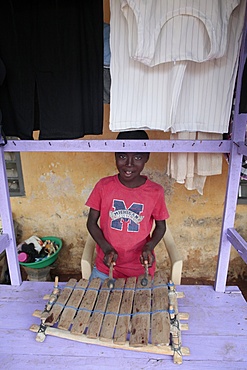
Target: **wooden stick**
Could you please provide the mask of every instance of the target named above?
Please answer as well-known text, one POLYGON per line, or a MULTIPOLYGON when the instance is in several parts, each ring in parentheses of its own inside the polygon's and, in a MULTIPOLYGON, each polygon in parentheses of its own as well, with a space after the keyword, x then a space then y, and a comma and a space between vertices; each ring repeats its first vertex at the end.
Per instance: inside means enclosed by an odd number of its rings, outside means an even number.
POLYGON ((189 318, 189 313, 178 313, 178 316, 180 320, 188 320, 189 318))
POLYGON ((148 277, 149 273, 148 266, 148 261, 146 260, 144 261, 145 273, 144 277, 141 281, 141 285, 144 286, 146 286, 148 283, 148 277))
POLYGON ((171 325, 172 345, 173 351, 174 349, 173 359, 174 363, 178 364, 182 364, 181 337, 181 329, 179 320, 177 315, 175 314, 173 305, 171 303, 169 306, 171 325))
MULTIPOLYGON (((76 341, 89 344, 96 344, 101 346, 113 348, 118 349, 130 350, 138 352, 144 352, 156 354, 173 355, 174 353, 173 349, 169 346, 154 346, 149 344, 143 347, 130 347, 128 343, 121 345, 114 344, 113 342, 103 342, 98 339, 91 339, 83 335, 74 335, 69 331, 64 330, 51 327, 47 327, 45 334, 57 337, 76 341)), ((181 351, 183 355, 190 355, 190 351, 188 347, 181 347, 181 351)), ((39 331, 39 325, 34 324, 30 327, 30 331, 35 332, 39 331)))
POLYGON ((110 289, 113 289, 115 284, 115 282, 113 278, 113 268, 115 264, 114 262, 111 262, 109 270, 109 279, 107 285, 110 289))
POLYGON ((127 336, 130 324, 130 319, 131 319, 130 315, 132 310, 132 306, 134 297, 134 291, 136 283, 136 279, 135 277, 131 277, 127 279, 124 292, 121 306, 120 311, 120 315, 118 319, 114 336, 114 343, 119 344, 125 344, 127 339, 127 336))
POLYGON ((45 325, 50 326, 52 326, 57 320, 60 314, 64 308, 67 302, 70 297, 77 282, 76 279, 70 279, 66 285, 63 290, 54 303, 49 311, 48 315, 45 319, 45 325))
POLYGON ((141 281, 141 276, 139 276, 136 286, 136 290, 133 305, 133 314, 131 324, 131 334, 129 342, 131 346, 135 347, 143 346, 143 347, 147 345, 149 340, 150 319, 151 303, 151 276, 148 276, 148 283, 146 288, 142 288, 141 281))
MULTIPOLYGON (((55 277, 54 287, 52 292, 48 297, 48 301, 45 307, 44 311, 40 312, 40 317, 41 321, 40 325, 39 330, 36 337, 36 341, 41 342, 43 342, 45 339, 45 332, 46 328, 45 321, 58 297, 60 293, 60 289, 58 287, 58 276, 55 277)), ((38 313, 36 312, 34 312, 34 316, 38 315, 38 313)))

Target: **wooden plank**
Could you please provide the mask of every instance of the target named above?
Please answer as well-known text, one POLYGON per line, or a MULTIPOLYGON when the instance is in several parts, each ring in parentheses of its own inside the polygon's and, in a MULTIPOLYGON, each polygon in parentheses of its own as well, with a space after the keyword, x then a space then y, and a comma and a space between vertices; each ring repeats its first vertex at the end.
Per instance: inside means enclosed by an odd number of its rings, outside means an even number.
MULTIPOLYGON (((228 229, 227 230, 227 238, 231 244, 237 251, 239 255, 243 260, 246 264, 247 262, 247 242, 234 228, 230 228, 228 229)), ((244 144, 245 148, 247 147, 246 144, 244 144)))
POLYGON ((172 348, 174 348, 174 352, 173 359, 174 363, 178 364, 182 364, 182 354, 181 347, 182 349, 181 332, 181 327, 179 319, 179 315, 173 310, 173 305, 169 303, 169 312, 171 324, 171 334, 172 348))
POLYGON ((111 290, 109 289, 107 285, 108 279, 106 279, 103 284, 100 292, 97 299, 94 312, 91 317, 89 323, 87 333, 87 337, 90 338, 96 338, 99 336, 102 322, 103 321, 104 313, 106 308, 109 295, 111 290))
POLYGON ((178 315, 179 319, 182 320, 188 320, 189 318, 189 313, 182 312, 184 313, 179 312, 178 315))
MULTIPOLYGON (((185 294, 185 298, 178 304, 182 306, 194 308, 195 306, 200 307, 209 307, 207 306, 218 308, 220 301, 220 306, 222 307, 232 304, 242 310, 246 308, 247 303, 238 287, 234 286, 230 286, 226 287, 226 293, 220 293, 215 291, 212 285, 184 285, 175 287, 179 294, 180 289, 185 294), (196 298, 200 297, 200 299, 196 298)), ((29 302, 32 303, 40 301, 43 305, 43 296, 52 290, 55 283, 51 282, 23 281, 22 284, 13 290, 13 286, 9 285, 0 285, 0 301, 7 302, 21 303, 25 302, 25 304, 29 302)), ((63 289, 66 283, 60 281, 59 288, 63 289)))
POLYGON ((221 308, 228 306, 230 301, 228 296, 231 295, 231 304, 240 308, 247 305, 246 301, 242 295, 240 289, 235 286, 230 286, 226 287, 225 293, 215 291, 212 285, 184 285, 175 288, 178 290, 183 290, 185 297, 181 303, 184 306, 193 308, 197 306, 198 307, 207 307, 209 306, 217 310, 219 306, 219 301, 221 308), (242 299, 237 296, 241 295, 242 299), (190 293, 193 292, 193 294, 190 293))
POLYGON ((153 140, 145 141, 145 145, 143 145, 143 140, 99 140, 94 139, 90 140, 80 140, 75 141, 69 140, 9 140, 5 150, 11 152, 92 152, 118 152, 120 148, 125 148, 125 151, 132 152, 155 152, 167 152, 182 153, 186 152, 191 153, 205 152, 214 153, 229 153, 231 149, 231 142, 227 140, 153 140))
POLYGON ((122 300, 123 290, 125 283, 125 279, 117 279, 115 282, 114 288, 111 292, 110 295, 106 309, 105 314, 102 325, 100 335, 100 340, 105 341, 111 341, 113 338, 114 333, 119 311, 121 300, 122 300))
POLYGON ((84 295, 88 284, 88 280, 84 279, 81 279, 77 284, 74 289, 59 320, 58 327, 60 329, 68 330, 70 327, 75 316, 77 312, 77 310, 84 295))
POLYGON ((52 293, 48 296, 48 301, 43 312, 41 313, 40 318, 43 321, 48 317, 49 313, 51 310, 54 304, 58 298, 60 294, 60 290, 58 286, 58 278, 56 275, 55 279, 54 286, 52 293))
MULTIPOLYGON (((149 361, 144 352, 127 351, 123 351, 124 347, 115 345, 117 346, 113 348, 119 348, 119 351, 111 349, 111 346, 104 346, 105 342, 99 341, 102 346, 90 346, 89 342, 84 344, 77 341, 70 342, 61 338, 51 336, 47 338, 47 342, 43 345, 36 342, 34 333, 25 328, 21 330, 17 329, 7 330, 0 330, 1 338, 7 338, 7 341, 2 341, 0 349, 0 359, 5 352, 11 359, 12 355, 32 354, 32 358, 39 355, 45 356, 50 354, 57 355, 61 357, 66 357, 68 353, 76 358, 83 356, 90 358, 97 357, 102 358, 104 357, 111 358, 111 361, 118 361, 123 357, 131 357, 141 359, 141 363, 148 362, 146 368, 148 369, 149 361)), ((217 363, 223 360, 230 362, 235 361, 247 364, 246 351, 246 336, 233 335, 231 336, 221 336, 195 335, 191 334, 183 336, 183 345, 190 348, 191 352, 190 356, 182 358, 184 359, 182 370, 187 359, 191 363, 203 363, 212 360, 217 363)), ((162 349, 159 354, 152 353, 149 358, 155 359, 156 364, 155 369, 161 359, 166 357, 161 356, 163 346, 156 346, 162 349)), ((172 362, 172 358, 168 357, 170 364, 170 370, 174 369, 172 362)), ((16 369, 16 364, 13 363, 13 369, 16 369)), ((9 368, 2 366, 3 369, 9 369, 9 368)), ((239 369, 234 367, 231 369, 239 369)), ((32 316, 29 317, 33 320, 32 316)))
MULTIPOLYGON (((74 335, 69 331, 59 329, 52 327, 47 327, 46 331, 46 335, 49 335, 70 340, 88 344, 93 344, 95 345, 119 349, 118 345, 117 345, 112 342, 104 342, 99 340, 99 338, 89 338, 84 335, 74 335)), ((169 355, 173 355, 173 350, 171 346, 154 346, 149 344, 146 346, 136 347, 132 347, 126 344, 120 347, 122 349, 123 349, 135 352, 143 352, 155 354, 169 355)), ((184 346, 181 350, 183 355, 189 355, 190 353, 189 349, 184 346)), ((38 332, 39 326, 34 324, 29 328, 33 332, 38 332)))
MULTIPOLYGON (((218 336, 225 335, 231 337, 234 332, 240 335, 247 333, 247 322, 246 317, 247 303, 239 292, 231 294, 219 293, 214 291, 212 286, 202 286, 196 285, 194 286, 184 286, 179 288, 185 292, 185 298, 179 300, 179 310, 190 313, 189 325, 190 329, 189 334, 193 333, 199 335, 218 336), (223 325, 219 317, 224 317, 229 321, 229 325, 223 325), (229 311, 231 314, 229 318, 229 311)), ((0 298, 1 306, 0 310, 1 314, 1 328, 28 328, 33 321, 39 323, 39 321, 32 317, 33 312, 37 309, 44 307, 43 297, 45 292, 52 291, 53 287, 53 282, 38 282, 24 281, 21 286, 17 288, 6 285, 0 285, 0 291, 2 294, 2 298, 0 298)), ((60 283, 60 287, 65 283, 60 283)))
POLYGON ((127 335, 129 330, 133 301, 135 290, 136 280, 135 276, 127 279, 124 292, 122 301, 119 313, 120 313, 120 315, 117 322, 116 329, 114 336, 114 343, 118 344, 122 344, 121 345, 126 343, 127 335))
POLYGON ((155 273, 153 285, 152 306, 151 326, 152 344, 157 345, 168 345, 170 342, 170 319, 168 311, 168 293, 167 280, 164 274, 160 271, 155 273))
POLYGON ((151 299, 151 276, 148 276, 148 283, 145 288, 141 285, 141 281, 144 276, 143 274, 138 278, 137 282, 133 308, 133 314, 131 324, 131 334, 130 338, 129 345, 135 347, 143 346, 147 346, 149 338, 150 324, 151 299))
MULTIPOLYGON (((75 368, 95 370, 99 368, 109 369, 117 362, 118 368, 122 370, 134 367, 138 369, 144 367, 151 369, 174 369, 171 356, 162 356, 162 345, 159 354, 151 351, 147 356, 146 352, 126 351, 124 347, 118 346, 122 350, 113 349, 110 344, 107 348, 101 340, 101 346, 92 345, 76 341, 70 341, 50 335, 45 345, 35 342, 35 334, 27 330, 33 323, 39 324, 40 320, 32 316, 33 311, 44 306, 43 295, 53 289, 53 282, 34 282, 24 281, 21 286, 0 285, 0 308, 1 316, 0 337, 5 339, 1 341, 0 351, 1 365, 3 369, 15 370, 20 363, 21 368, 30 369, 42 369, 46 364, 49 368, 52 364, 54 369, 63 368, 67 363, 69 369, 73 363, 75 368)), ((182 332, 182 338, 183 346, 191 348, 191 355, 183 357, 182 369, 187 370, 205 369, 216 370, 234 369, 243 370, 247 369, 246 347, 247 337, 247 325, 246 314, 247 304, 237 287, 230 287, 229 294, 215 292, 212 286, 180 286, 176 288, 185 292, 185 298, 178 301, 180 311, 190 313, 190 332, 182 332)), ((60 282, 60 286, 66 285, 60 282)), ((145 348, 136 348, 137 350, 145 348)))
POLYGON ((169 306, 172 306, 174 310, 176 315, 178 314, 178 308, 177 297, 177 293, 174 285, 171 281, 170 283, 168 292, 169 306))
MULTIPOLYGON (((8 356, 4 353, 1 357, 1 361, 4 369, 13 370, 17 369, 14 364, 19 363, 25 365, 25 370, 40 370, 52 368, 54 370, 65 369, 88 370, 107 370, 112 369, 112 363, 113 359, 110 357, 94 356, 96 355, 88 356, 83 352, 82 354, 75 356, 68 354, 65 356, 59 356, 55 354, 49 354, 42 356, 38 354, 34 357, 30 358, 30 354, 24 354, 8 356)), ((135 369, 143 369, 143 363, 148 362, 147 370, 157 370, 172 369, 177 368, 171 362, 170 357, 161 358, 159 354, 159 358, 155 358, 151 355, 143 354, 147 357, 142 359, 134 357, 126 357, 118 355, 118 370, 135 369)), ((237 362, 235 359, 230 362, 226 361, 217 361, 211 360, 206 362, 200 361, 192 363, 189 357, 183 362, 182 370, 247 370, 247 362, 237 362)), ((126 351, 120 351, 126 354, 126 351)))
POLYGON ((7 234, 1 234, 0 237, 0 253, 2 253, 5 249, 6 251, 6 249, 10 243, 9 235, 7 234))
MULTIPOLYGON (((23 281, 21 285, 17 289, 13 291, 13 286, 9 285, 0 285, 0 301, 5 301, 12 302, 10 301, 19 302, 33 302, 33 297, 34 297, 42 302, 44 295, 52 291, 54 287, 54 282, 47 282, 27 281, 23 281)), ((66 285, 63 281, 59 283, 59 288, 63 287, 66 285)))
POLYGON ((83 298, 79 307, 79 311, 73 322, 73 325, 71 331, 74 334, 80 335, 84 332, 88 324, 88 321, 92 312, 98 293, 101 284, 101 280, 99 278, 95 278, 97 279, 94 279, 89 283, 88 288, 83 298))
POLYGON ((70 279, 66 285, 58 298, 44 321, 44 324, 48 326, 52 326, 57 321, 59 316, 63 310, 70 296, 77 281, 76 279, 70 279))
MULTIPOLYGON (((167 357, 162 355, 162 345, 159 353, 150 352, 147 356, 146 352, 127 351, 121 346, 116 347, 124 350, 113 349, 109 343, 109 347, 101 346, 106 343, 99 341, 102 345, 98 346, 76 341, 72 341, 48 335, 46 345, 35 342, 35 334, 26 329, 33 323, 39 324, 39 320, 31 316, 36 308, 42 308, 44 303, 42 298, 46 292, 53 290, 53 282, 23 282, 21 287, 0 286, 1 321, 0 332, 0 337, 5 339, 1 341, 0 354, 2 368, 13 370, 19 365, 25 369, 42 368, 46 363, 48 367, 53 364, 54 369, 61 368, 61 359, 71 367, 67 359, 71 360, 73 364, 78 363, 77 369, 85 369, 111 368, 116 361, 120 370, 134 367, 138 369, 146 366, 149 369, 173 368, 171 355, 167 357)), ((246 347, 247 335, 247 325, 246 314, 247 304, 240 293, 228 294, 215 292, 211 286, 183 286, 178 288, 185 292, 186 297, 179 301, 179 311, 190 312, 190 332, 182 332, 183 346, 191 348, 191 356, 183 356, 183 364, 182 368, 186 370, 199 369, 243 370, 247 369, 246 347)))

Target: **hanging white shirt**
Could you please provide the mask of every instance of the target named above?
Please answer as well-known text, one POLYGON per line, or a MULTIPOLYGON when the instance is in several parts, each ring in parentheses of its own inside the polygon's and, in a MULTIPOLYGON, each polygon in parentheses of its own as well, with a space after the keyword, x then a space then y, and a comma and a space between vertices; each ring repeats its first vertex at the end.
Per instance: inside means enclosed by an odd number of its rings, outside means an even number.
POLYGON ((128 24, 128 48, 130 57, 149 66, 154 66, 165 62, 191 60, 197 62, 202 62, 223 56, 225 52, 227 44, 227 29, 230 16, 235 7, 239 4, 240 0, 120 0, 121 6, 121 10, 128 24))
MULTIPOLYGON (((111 0, 111 75, 110 130, 119 131, 134 129, 150 129, 176 132, 189 131, 215 132, 220 133, 227 132, 234 86, 238 62, 238 56, 243 25, 245 5, 246 1, 242 0, 238 6, 239 0, 196 0, 192 3, 202 6, 211 2, 212 8, 211 16, 212 22, 211 37, 207 31, 207 38, 214 47, 205 48, 208 57, 217 55, 215 44, 218 45, 218 57, 224 52, 224 56, 219 58, 200 63, 192 61, 181 61, 161 63, 151 67, 139 62, 129 55, 129 51, 136 52, 136 24, 132 9, 128 7, 129 23, 122 11, 121 4, 126 13, 126 0, 111 0), (217 25, 213 4, 218 4, 218 9, 222 10, 218 21, 224 25, 221 33, 215 29, 217 25), (132 46, 130 48, 130 35, 134 35, 132 46), (213 38, 213 29, 218 36, 213 38)), ((129 1, 132 5, 145 4, 151 12, 150 3, 157 7, 154 15, 158 15, 158 5, 166 3, 179 5, 192 4, 191 0, 135 0, 129 1)), ((175 49, 171 48, 171 59, 180 57, 174 54, 175 49)), ((183 15, 174 18, 183 25, 183 15)), ((156 47, 154 60, 161 54, 156 47)), ((186 44, 186 52, 188 55, 188 41, 193 42, 189 37, 186 44)), ((192 47, 193 54, 198 57, 201 53, 197 54, 194 47, 192 47)), ((178 34, 183 35, 182 25, 178 34)), ((207 9, 207 18, 210 19, 209 9, 207 9)), ((185 24, 189 24, 186 14, 185 24)), ((209 30, 208 26, 203 26, 205 30, 209 30)), ((194 35, 198 40, 196 31, 194 35)), ((195 24, 198 24, 199 17, 195 24)))

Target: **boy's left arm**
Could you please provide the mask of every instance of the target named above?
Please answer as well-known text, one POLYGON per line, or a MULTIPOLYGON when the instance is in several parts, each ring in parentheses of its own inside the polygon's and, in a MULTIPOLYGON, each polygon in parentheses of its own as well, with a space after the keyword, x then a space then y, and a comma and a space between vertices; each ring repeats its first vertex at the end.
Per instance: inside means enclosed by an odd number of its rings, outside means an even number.
POLYGON ((145 245, 143 248, 142 253, 140 260, 143 265, 146 260, 148 262, 148 266, 151 267, 155 259, 153 252, 156 245, 157 245, 164 235, 166 231, 166 223, 165 219, 160 221, 155 221, 155 227, 153 231, 151 239, 145 245))

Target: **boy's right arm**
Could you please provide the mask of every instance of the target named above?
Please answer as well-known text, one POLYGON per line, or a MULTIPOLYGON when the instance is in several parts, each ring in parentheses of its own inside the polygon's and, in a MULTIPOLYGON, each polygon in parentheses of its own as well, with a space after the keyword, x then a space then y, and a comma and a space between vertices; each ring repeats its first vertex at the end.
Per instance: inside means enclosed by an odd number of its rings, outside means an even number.
POLYGON ((111 263, 112 262, 116 262, 118 255, 115 249, 109 244, 105 238, 101 229, 98 224, 98 221, 100 216, 100 212, 94 209, 90 208, 89 214, 87 222, 87 227, 89 232, 93 238, 105 254, 104 261, 105 264, 109 267, 111 263))

